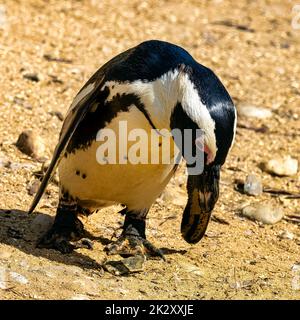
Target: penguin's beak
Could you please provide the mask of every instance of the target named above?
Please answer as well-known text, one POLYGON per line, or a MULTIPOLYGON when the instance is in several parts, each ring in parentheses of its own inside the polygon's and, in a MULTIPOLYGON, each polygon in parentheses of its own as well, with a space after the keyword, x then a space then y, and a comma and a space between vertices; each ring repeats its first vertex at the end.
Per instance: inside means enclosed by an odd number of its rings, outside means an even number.
POLYGON ((201 175, 189 175, 187 185, 188 197, 188 201, 184 211, 181 226, 181 232, 184 239, 189 243, 194 244, 200 241, 204 234, 208 225, 212 211, 218 199, 219 195, 220 166, 213 165, 215 166, 207 166, 201 175))

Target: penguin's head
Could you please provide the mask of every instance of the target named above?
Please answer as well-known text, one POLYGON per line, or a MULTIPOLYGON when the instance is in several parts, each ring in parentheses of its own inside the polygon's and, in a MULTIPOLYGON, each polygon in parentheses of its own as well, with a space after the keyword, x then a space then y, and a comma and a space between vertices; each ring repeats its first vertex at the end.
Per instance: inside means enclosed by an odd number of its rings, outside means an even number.
POLYGON ((193 155, 199 154, 199 148, 202 159, 202 171, 194 170, 197 159, 192 157, 195 161, 194 165, 189 159, 183 143, 182 154, 187 162, 188 176, 187 190, 188 192, 188 202, 184 211, 181 227, 182 234, 185 240, 190 243, 197 243, 203 236, 207 227, 211 213, 219 197, 219 183, 221 166, 225 163, 226 158, 234 140, 236 127, 236 111, 233 103, 228 93, 220 81, 211 70, 201 66, 201 69, 194 69, 188 72, 184 82, 185 87, 183 97, 180 104, 179 102, 173 112, 171 119, 171 125, 181 129, 190 128, 195 133, 192 142, 193 155), (197 129, 201 131, 200 135, 196 134, 197 129))

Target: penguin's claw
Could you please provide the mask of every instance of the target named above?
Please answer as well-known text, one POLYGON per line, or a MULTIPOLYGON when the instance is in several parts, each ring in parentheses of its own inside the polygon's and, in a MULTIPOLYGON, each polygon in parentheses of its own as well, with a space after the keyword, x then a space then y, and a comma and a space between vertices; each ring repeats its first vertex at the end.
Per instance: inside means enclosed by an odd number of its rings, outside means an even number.
POLYGON ((166 260, 161 250, 157 248, 153 245, 147 240, 141 237, 133 235, 125 235, 127 236, 122 235, 118 240, 114 242, 107 245, 104 250, 106 251, 108 255, 116 255, 118 254, 122 256, 130 256, 145 255, 147 254, 151 256, 158 256, 164 260, 166 260))
POLYGON ((84 248, 92 250, 93 248, 93 243, 91 240, 87 239, 81 239, 77 241, 71 241, 66 238, 66 237, 55 234, 50 238, 46 235, 39 240, 36 247, 38 248, 42 248, 53 249, 57 250, 64 254, 71 253, 74 249, 84 248))

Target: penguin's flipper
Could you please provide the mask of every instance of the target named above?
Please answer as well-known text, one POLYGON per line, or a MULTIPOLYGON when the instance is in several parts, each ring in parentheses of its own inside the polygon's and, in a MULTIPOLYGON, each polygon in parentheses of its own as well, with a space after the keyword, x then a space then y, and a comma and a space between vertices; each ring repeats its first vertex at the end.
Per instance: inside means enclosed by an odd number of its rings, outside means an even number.
POLYGON ((99 103, 106 98, 104 93, 101 89, 103 85, 104 81, 104 74, 100 75, 96 73, 85 85, 79 92, 76 96, 69 110, 64 122, 61 132, 59 141, 56 147, 50 164, 48 168, 37 192, 33 200, 28 213, 32 213, 40 200, 53 174, 65 152, 66 148, 78 126, 92 107, 95 106, 95 103, 99 103))

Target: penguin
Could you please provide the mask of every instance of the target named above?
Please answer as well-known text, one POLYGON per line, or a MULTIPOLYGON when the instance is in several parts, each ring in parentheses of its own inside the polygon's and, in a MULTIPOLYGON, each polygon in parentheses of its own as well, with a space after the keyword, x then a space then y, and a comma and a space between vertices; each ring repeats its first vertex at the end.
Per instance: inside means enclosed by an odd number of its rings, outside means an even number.
MULTIPOLYGON (((61 130, 59 141, 54 151, 53 157, 29 210, 29 214, 33 212, 42 196, 54 172, 58 167, 59 177, 59 201, 53 226, 38 241, 37 246, 41 248, 53 248, 63 253, 68 253, 77 248, 87 245, 87 241, 83 241, 84 227, 78 216, 82 214, 90 215, 102 208, 116 204, 122 204, 125 208, 120 212, 125 216, 122 232, 118 239, 105 247, 106 254, 134 255, 139 254, 163 257, 163 253, 146 239, 146 218, 151 206, 162 192, 175 172, 179 162, 175 161, 151 163, 132 163, 126 160, 129 144, 121 156, 119 148, 123 146, 121 125, 126 124, 128 132, 141 129, 147 134, 153 133, 170 140, 173 145, 172 158, 186 159, 188 176, 187 181, 188 200, 182 215, 181 233, 185 241, 191 244, 197 244, 205 233, 214 207, 219 197, 220 170, 234 142, 237 118, 235 106, 228 92, 213 71, 197 62, 186 50, 174 44, 157 40, 148 40, 116 56, 102 66, 86 83, 75 97, 68 111, 61 130), (118 163, 112 163, 107 160, 107 153, 98 152, 108 140, 101 140, 101 135, 106 130, 115 133, 115 138, 111 139, 117 146, 118 163), (173 130, 183 134, 186 129, 193 134, 188 146, 195 157, 191 157, 191 153, 186 151, 187 142, 183 138, 174 140, 173 130), (194 170, 196 159, 202 155, 202 170, 194 170), (161 132, 170 132, 169 137, 161 132), (199 129, 201 133, 200 140, 197 133, 199 129)), ((151 145, 144 153, 151 156, 154 152, 151 145)))

